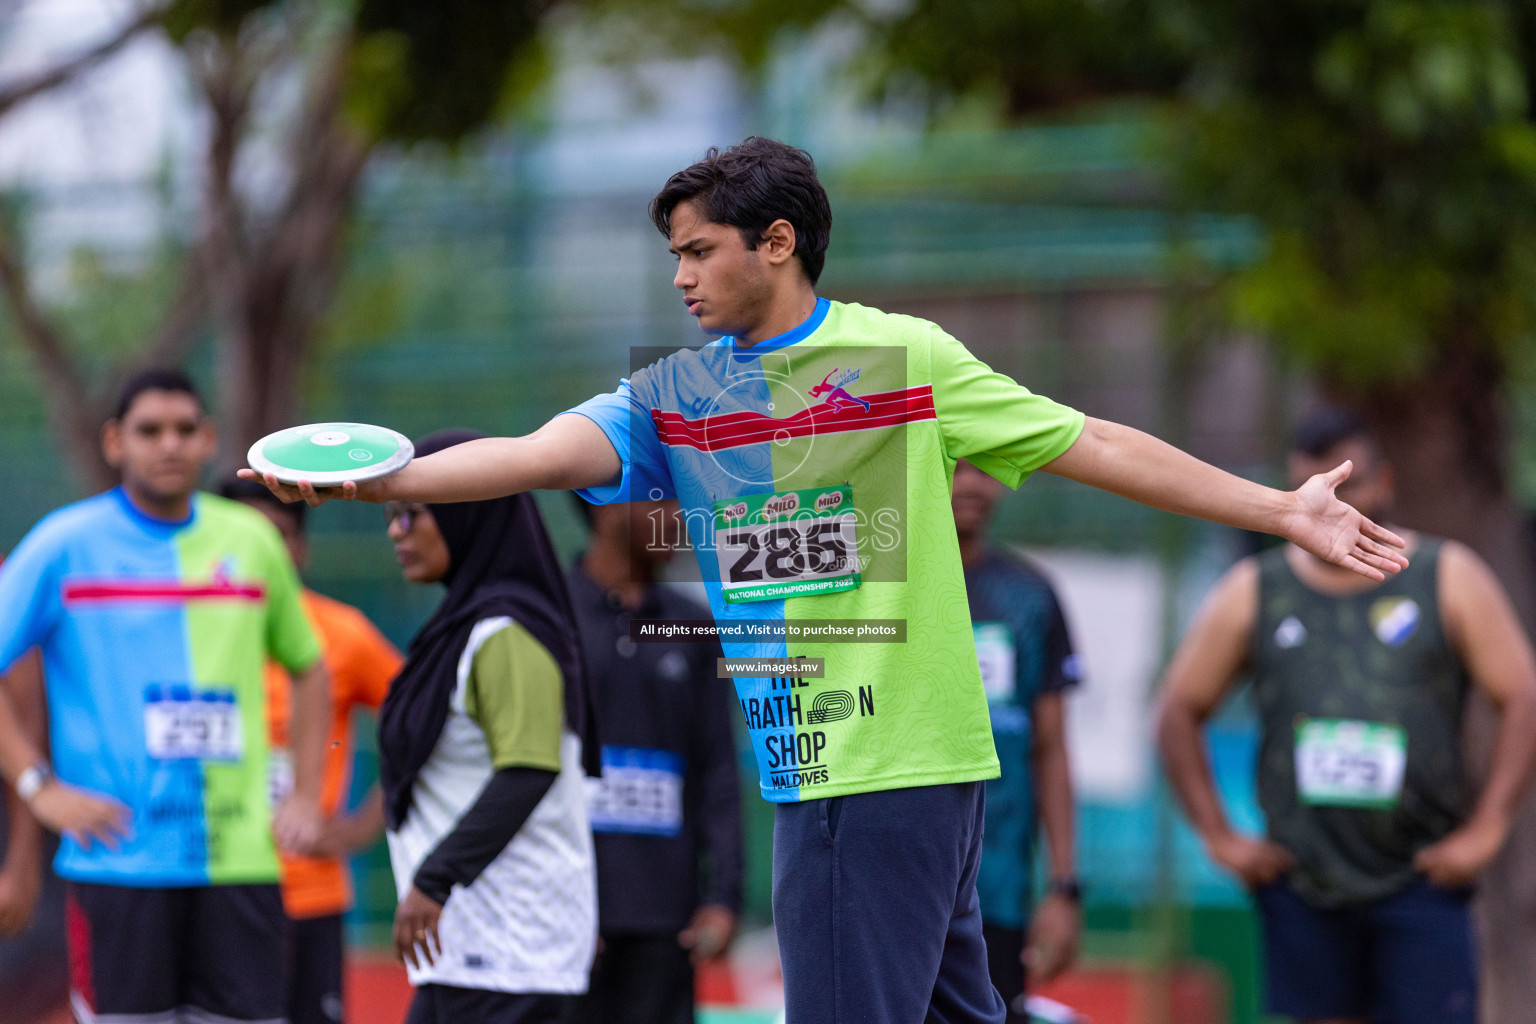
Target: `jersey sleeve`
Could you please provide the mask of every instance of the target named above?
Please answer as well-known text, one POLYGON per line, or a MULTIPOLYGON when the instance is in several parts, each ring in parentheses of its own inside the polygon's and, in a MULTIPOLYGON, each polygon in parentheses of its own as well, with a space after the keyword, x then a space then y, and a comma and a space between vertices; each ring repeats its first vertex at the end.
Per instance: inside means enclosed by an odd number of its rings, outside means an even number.
POLYGON ((495 768, 526 767, 559 772, 561 768, 560 750, 563 718, 563 679, 558 666, 546 648, 519 624, 514 623, 488 637, 474 656, 465 701, 466 713, 480 725, 486 737, 495 768))
POLYGON ((62 566, 55 546, 46 538, 47 524, 41 524, 26 536, 10 556, 0 563, 0 675, 9 670, 26 651, 42 643, 61 616, 62 566))
POLYGON ((339 635, 329 648, 328 659, 338 700, 350 706, 361 705, 376 709, 382 704, 403 660, 399 652, 360 611, 348 607, 344 623, 340 623, 339 635))
POLYGON ((1014 489, 1035 470, 1063 454, 1075 442, 1084 427, 1084 414, 1034 393, 980 361, 958 341, 935 326, 930 350, 931 374, 935 408, 946 452, 952 460, 965 459, 1014 489))
POLYGON ((570 410, 565 414, 580 414, 590 419, 602 429, 620 458, 622 472, 612 481, 599 487, 579 489, 576 493, 594 505, 641 500, 660 500, 677 496, 663 448, 650 409, 643 398, 644 383, 637 373, 635 381, 624 380, 614 392, 596 396, 570 410))
POLYGON ((1053 592, 1050 596, 1049 618, 1044 638, 1044 656, 1043 669, 1039 693, 1057 693, 1074 686, 1081 681, 1082 673, 1080 660, 1073 647, 1069 628, 1059 602, 1053 592))
POLYGON ((267 646, 269 657, 293 673, 301 672, 313 666, 322 656, 322 648, 301 600, 301 586, 293 563, 281 545, 275 530, 270 530, 270 536, 265 543, 267 567, 265 578, 267 601, 267 646))

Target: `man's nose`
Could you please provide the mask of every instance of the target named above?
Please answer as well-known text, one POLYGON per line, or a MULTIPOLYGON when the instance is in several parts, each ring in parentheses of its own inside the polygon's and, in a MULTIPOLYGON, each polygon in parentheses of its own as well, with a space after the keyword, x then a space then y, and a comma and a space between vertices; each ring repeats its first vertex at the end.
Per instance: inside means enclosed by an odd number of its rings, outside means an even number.
POLYGON ((679 262, 674 278, 674 286, 680 290, 685 290, 696 283, 696 277, 692 270, 686 263, 679 262))

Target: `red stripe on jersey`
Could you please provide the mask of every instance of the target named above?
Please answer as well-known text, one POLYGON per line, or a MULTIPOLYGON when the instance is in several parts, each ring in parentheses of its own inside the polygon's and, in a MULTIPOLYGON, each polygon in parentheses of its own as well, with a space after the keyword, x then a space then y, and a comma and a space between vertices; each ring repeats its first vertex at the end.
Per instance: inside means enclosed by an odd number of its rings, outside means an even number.
POLYGON ((260 584, 237 584, 229 582, 183 583, 160 581, 149 582, 129 581, 90 581, 66 583, 63 589, 63 600, 65 604, 138 601, 181 602, 192 600, 229 600, 259 602, 265 599, 265 587, 260 584))
POLYGON ((792 416, 780 419, 754 412, 737 412, 690 420, 677 413, 651 410, 660 440, 666 445, 691 447, 701 451, 717 451, 749 444, 816 436, 822 434, 875 429, 936 418, 931 385, 855 397, 870 404, 868 408, 845 399, 837 404, 825 401, 792 416))

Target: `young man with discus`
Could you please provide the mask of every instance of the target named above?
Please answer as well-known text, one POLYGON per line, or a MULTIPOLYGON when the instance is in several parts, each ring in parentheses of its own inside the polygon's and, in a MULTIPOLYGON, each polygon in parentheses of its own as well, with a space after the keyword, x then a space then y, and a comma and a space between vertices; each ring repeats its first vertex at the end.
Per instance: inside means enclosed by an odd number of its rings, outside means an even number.
MULTIPOLYGON (((727 658, 814 658, 823 674, 735 680, 758 763, 763 795, 776 805, 774 907, 791 1024, 834 1022, 1003 1021, 1004 1006, 990 983, 975 890, 984 781, 999 773, 974 647, 949 496, 955 461, 964 457, 1012 487, 1040 468, 1164 509, 1279 534, 1328 559, 1376 579, 1405 565, 1398 539, 1334 497, 1347 464, 1288 494, 1230 476, 1136 430, 1082 416, 994 372, 932 323, 820 298, 815 292, 830 234, 831 210, 808 153, 756 137, 674 174, 651 203, 651 215, 678 263, 674 283, 703 331, 723 336, 702 348, 670 354, 526 437, 478 440, 414 462, 393 476, 343 485, 333 496, 361 500, 464 501, 538 488, 578 488, 592 502, 680 499, 717 623, 767 623, 779 632, 765 641, 724 643, 727 658), (904 620, 905 643, 802 642, 781 623, 803 619, 904 620)), ((264 482, 288 500, 324 501, 309 482, 285 486, 269 475, 264 482)))

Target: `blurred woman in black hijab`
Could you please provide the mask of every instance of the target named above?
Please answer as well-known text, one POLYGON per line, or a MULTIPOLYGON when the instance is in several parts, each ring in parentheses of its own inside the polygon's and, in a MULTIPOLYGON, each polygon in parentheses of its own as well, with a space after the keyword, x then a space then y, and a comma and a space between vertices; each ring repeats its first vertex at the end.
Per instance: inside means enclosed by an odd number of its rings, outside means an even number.
MULTIPOLYGON (((582 775, 595 775, 600 746, 594 736, 578 637, 560 567, 532 497, 522 494, 492 500, 444 505, 388 504, 389 534, 407 581, 447 584, 444 601, 414 639, 380 714, 380 757, 390 851, 400 900, 393 939, 417 992, 407 1024, 555 1022, 569 995, 585 991, 596 935, 595 872, 582 775)), ((480 436, 467 431, 442 431, 416 444, 425 455, 480 436)))

